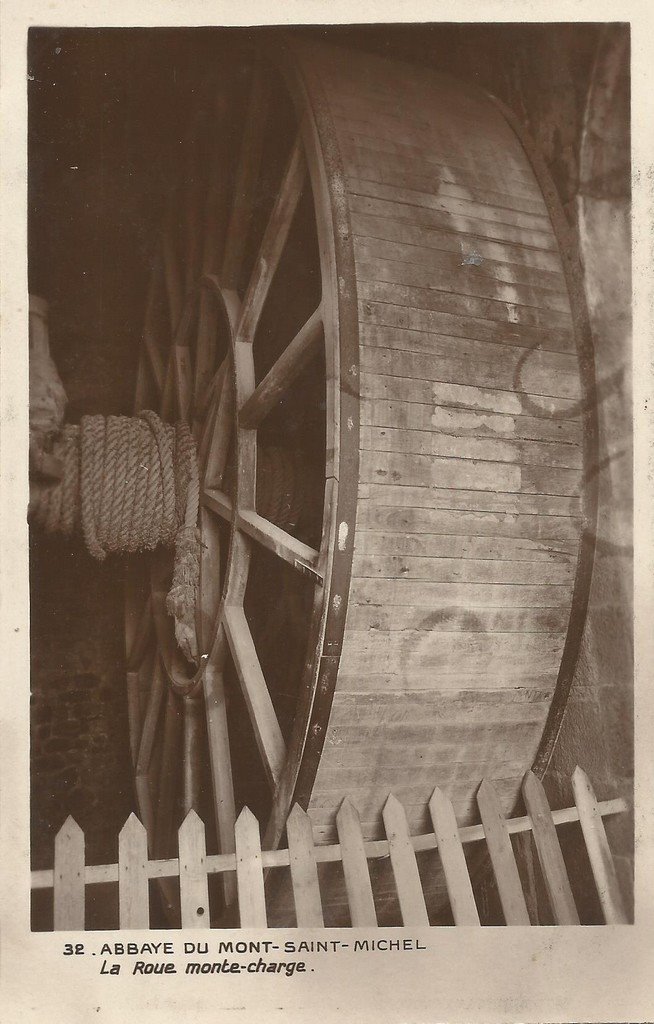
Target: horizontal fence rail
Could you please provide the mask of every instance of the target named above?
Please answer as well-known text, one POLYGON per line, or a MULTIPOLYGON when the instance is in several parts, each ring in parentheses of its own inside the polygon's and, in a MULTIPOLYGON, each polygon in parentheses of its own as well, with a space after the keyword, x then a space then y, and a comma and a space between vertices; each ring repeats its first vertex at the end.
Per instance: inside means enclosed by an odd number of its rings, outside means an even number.
POLYGON ((149 879, 178 878, 182 928, 210 928, 209 876, 235 874, 240 927, 267 926, 265 871, 270 868, 289 868, 297 927, 324 927, 324 922, 317 864, 341 862, 352 926, 378 925, 368 862, 385 857, 390 860, 403 926, 429 925, 429 918, 416 858, 421 851, 438 850, 455 925, 480 925, 480 918, 463 849, 466 844, 486 843, 506 925, 527 925, 531 923, 510 838, 512 834, 532 832, 551 908, 556 924, 580 924, 556 826, 579 821, 606 924, 628 922, 602 818, 627 811, 625 799, 598 801, 586 773, 577 767, 572 780, 575 806, 551 811, 542 784, 531 771, 526 774, 521 788, 528 815, 506 819, 493 783, 484 779, 477 793, 481 824, 458 827, 449 797, 436 787, 428 804, 434 832, 411 836, 402 804, 390 793, 382 813, 387 839, 364 841, 356 806, 345 797, 336 818, 339 843, 315 846, 310 818, 297 804, 287 821, 288 848, 261 850, 259 822, 245 806, 235 824, 235 853, 206 855, 204 823, 192 809, 178 829, 178 858, 149 860, 146 828, 132 813, 120 833, 118 864, 85 865, 85 835, 70 816, 55 838, 54 869, 31 872, 32 890, 52 889, 54 930, 84 930, 85 887, 105 883, 118 883, 120 928, 146 928, 150 926, 149 879))

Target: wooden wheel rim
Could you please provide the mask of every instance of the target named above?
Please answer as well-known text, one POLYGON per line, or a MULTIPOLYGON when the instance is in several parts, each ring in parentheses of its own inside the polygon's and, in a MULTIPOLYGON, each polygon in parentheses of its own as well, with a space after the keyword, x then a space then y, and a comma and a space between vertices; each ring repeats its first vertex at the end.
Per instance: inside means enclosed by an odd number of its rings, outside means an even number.
MULTIPOLYGON (((447 155, 427 155, 424 165, 414 169, 411 161, 420 158, 433 132, 427 114, 408 119, 404 129, 402 100, 382 94, 381 86, 385 72, 382 59, 357 55, 365 69, 350 68, 350 56, 316 44, 289 45, 281 54, 280 61, 289 92, 293 98, 312 189, 319 245, 322 286, 321 314, 324 326, 324 343, 327 366, 327 439, 326 480, 322 539, 318 557, 307 559, 303 569, 318 572, 325 580, 317 590, 307 655, 293 728, 284 759, 279 758, 275 775, 275 795, 264 841, 267 846, 278 844, 292 800, 296 800, 311 811, 316 804, 319 824, 318 835, 327 836, 327 815, 333 815, 334 783, 325 780, 323 744, 333 757, 341 733, 348 730, 347 709, 364 706, 348 691, 368 688, 371 701, 378 698, 370 682, 361 688, 348 682, 347 672, 340 671, 349 599, 352 603, 352 573, 354 536, 365 532, 365 515, 359 516, 360 382, 367 375, 366 388, 372 373, 369 348, 367 365, 359 365, 361 337, 365 330, 401 334, 418 329, 440 339, 447 329, 423 325, 428 322, 470 318, 472 335, 458 330, 440 340, 440 351, 447 353, 447 346, 462 337, 465 351, 481 354, 481 361, 497 359, 498 369, 491 365, 487 375, 492 383, 469 380, 464 368, 462 377, 448 378, 445 372, 431 375, 442 391, 451 388, 473 392, 480 388, 497 389, 503 404, 496 408, 478 407, 490 416, 541 417, 536 435, 517 435, 516 453, 526 451, 532 458, 521 464, 518 455, 478 456, 454 453, 466 470, 463 476, 468 482, 455 481, 442 486, 453 493, 454 505, 435 504, 437 514, 444 507, 450 519, 461 508, 472 520, 484 515, 496 522, 504 514, 510 527, 512 517, 521 521, 533 516, 533 524, 539 528, 548 519, 569 531, 546 533, 545 537, 561 537, 566 559, 565 573, 545 575, 529 591, 528 571, 516 576, 471 578, 460 586, 462 594, 476 584, 498 594, 505 585, 516 592, 521 584, 534 599, 534 608, 523 608, 529 601, 503 603, 500 599, 497 615, 487 600, 480 621, 497 620, 510 625, 488 627, 488 633, 507 631, 506 650, 515 649, 515 634, 520 632, 521 618, 512 608, 534 611, 535 626, 525 628, 527 633, 546 633, 549 612, 539 612, 536 606, 553 607, 551 600, 541 600, 550 585, 561 600, 549 618, 555 622, 556 644, 540 644, 540 637, 528 640, 529 648, 547 655, 549 678, 553 674, 554 660, 565 635, 565 654, 554 675, 555 684, 536 690, 540 716, 547 701, 551 709, 561 702, 565 679, 576 659, 592 560, 592 546, 582 531, 592 529, 594 506, 592 485, 585 491, 588 469, 594 458, 592 360, 583 342, 583 310, 578 291, 570 283, 569 268, 556 247, 564 247, 559 230, 560 219, 552 193, 539 170, 537 179, 514 135, 508 140, 506 121, 500 134, 510 150, 506 186, 500 169, 479 173, 475 161, 502 156, 491 136, 485 140, 483 127, 479 129, 478 151, 473 156, 459 153, 453 173, 445 166, 445 212, 441 214, 440 195, 430 193, 431 182, 449 161, 447 155), (410 244, 420 250, 446 282, 452 277, 453 298, 444 300, 439 297, 448 293, 446 284, 424 281, 406 285, 413 298, 397 301, 397 310, 382 292, 401 291, 399 284, 371 286, 365 275, 359 295, 360 267, 370 255, 410 244), (576 481, 578 462, 544 462, 545 467, 557 484, 550 489, 539 484, 540 463, 532 457, 537 449, 557 444, 546 418, 562 408, 569 410, 563 414, 564 428, 582 439, 573 441, 586 472, 579 486, 576 481), (491 471, 484 458, 497 467, 494 471, 503 479, 524 473, 527 485, 510 483, 497 489, 507 502, 485 505, 472 501, 483 485, 473 479, 475 464, 464 460, 478 457, 488 479, 491 471), (428 210, 427 227, 418 222, 421 214, 403 212, 395 226, 396 234, 376 237, 374 231, 361 230, 362 220, 382 217, 380 208, 393 202, 410 204, 411 210, 428 210), (522 380, 523 367, 536 351, 537 357, 533 364, 543 380, 550 366, 554 366, 553 378, 560 372, 570 376, 571 392, 552 389, 547 386, 529 387, 522 380), (457 286, 464 264, 478 266, 478 259, 487 260, 489 280, 481 276, 482 289, 471 292, 457 286), (379 153, 383 154, 396 179, 379 181, 370 168, 379 153), (370 100, 383 127, 377 129, 369 115, 347 112, 350 88, 353 108, 370 100), (390 326, 378 328, 373 307, 385 303, 396 319, 387 321, 390 326), (448 233, 446 240, 434 245, 434 257, 422 237, 431 231, 448 233), (373 180, 361 182, 357 159, 364 165, 373 180), (399 165, 410 180, 406 189, 398 186, 399 165), (490 213, 478 214, 485 204, 499 204, 499 210, 489 205, 490 213), (533 244, 524 240, 532 229, 537 237, 533 244), (468 248, 457 253, 460 234, 468 248), (511 177, 515 174, 517 195, 511 194, 511 177), (580 552, 574 569, 575 546, 578 539, 580 552), (421 306, 414 294, 428 295, 421 306), (333 84, 341 78, 347 84, 340 89, 333 84), (400 318, 416 314, 414 324, 400 318), (499 332, 505 329, 514 336, 506 339, 499 332), (337 97, 327 96, 322 89, 332 89, 337 97), (581 360, 581 370, 573 368, 574 359, 581 360), (329 714, 336 690, 335 714, 329 714), (509 367, 515 368, 515 376, 506 378, 509 367), (413 195, 393 198, 400 190, 413 195), (369 94, 365 101, 359 98, 367 88, 369 94), (534 403, 532 394, 546 396, 534 403), (358 231, 357 241, 358 252, 352 237, 358 231), (352 164, 352 152, 359 154, 352 164), (581 324, 582 341, 578 341, 581 324)), ((486 560, 485 568, 506 567, 507 560, 543 565, 546 558, 556 561, 562 552, 549 552, 540 534, 498 529, 497 543, 493 548, 486 527, 473 536, 475 554, 460 553, 461 558, 486 560), (514 536, 526 540, 522 550, 538 554, 506 554, 514 536), (476 552, 483 547, 494 551, 476 552)), ((220 623, 210 661, 219 649, 230 647, 229 625, 223 615, 237 591, 239 546, 246 523, 251 538, 256 525, 246 517, 252 514, 251 501, 246 500, 251 481, 244 483, 231 514, 230 572, 234 575, 232 583, 224 592, 220 623)), ((444 105, 454 98, 454 85, 424 70, 420 83, 401 84, 405 102, 433 89, 432 110, 436 99, 444 105)), ((466 104, 470 103, 472 117, 497 119, 490 100, 461 85, 462 128, 456 128, 462 138, 465 134, 466 104)), ((234 375, 235 407, 244 410, 254 394, 251 366, 242 364, 234 375)), ((416 365, 424 365, 423 350, 407 344, 408 356, 402 343, 391 336, 386 354, 389 364, 400 356, 412 359, 416 365)), ((389 255, 388 261, 398 260, 404 277, 383 277, 380 281, 403 282, 427 273, 413 269, 416 259, 389 255)), ((476 628, 456 625, 452 626, 453 645, 474 635, 476 628)), ((550 743, 554 717, 551 713, 540 734, 540 749, 550 743)), ((465 396, 462 415, 474 420, 477 395, 465 396)), ((250 428, 239 421, 235 428, 239 445, 245 450, 252 440, 244 436, 250 428)), ((224 297, 230 292, 230 282, 219 277, 213 286, 224 297)), ((483 641, 470 643, 478 664, 485 650, 483 641)), ((385 64, 400 82, 406 71, 401 65, 385 64)), ((491 447, 496 440, 493 433, 483 433, 481 446, 491 447)), ((237 364, 238 326, 232 333, 235 368, 237 364)), ((512 440, 500 432, 499 449, 511 447, 512 440)), ((352 762, 363 766, 362 777, 369 778, 372 763, 352 762)), ((432 400, 425 386, 420 402, 427 407, 432 400)), ((446 597, 437 597, 434 621, 438 623, 438 605, 446 603, 446 597)), ((545 670, 530 683, 536 689, 545 675, 545 670)), ((394 638, 389 636, 387 646, 398 654, 394 638)), ((449 527, 442 530, 444 539, 457 532, 449 527)), ((446 558, 449 552, 440 550, 429 557, 446 558)), ((481 684, 472 678, 468 695, 481 684)), ((422 384, 431 384, 428 371, 424 371, 422 384)), ((389 376, 397 380, 401 371, 390 369, 389 376)), ((365 832, 374 822, 363 818, 365 832)), ((343 796, 349 785, 345 781, 339 791, 343 796)), ((475 722, 480 711, 471 704, 475 722)), ((371 462, 367 450, 363 460, 368 462, 368 474, 371 462)), ((439 783, 436 771, 429 784, 439 783)), ((436 457, 445 459, 447 452, 439 451, 436 457)), ((442 590, 455 585, 449 579, 442 590)), ((530 761, 537 755, 537 742, 530 761)), ((239 466, 247 461, 239 455, 239 466)), ((357 621, 368 621, 360 613, 357 621)), ((433 629, 450 629, 436 624, 433 629)), ((513 683, 514 688, 528 683, 513 683)))

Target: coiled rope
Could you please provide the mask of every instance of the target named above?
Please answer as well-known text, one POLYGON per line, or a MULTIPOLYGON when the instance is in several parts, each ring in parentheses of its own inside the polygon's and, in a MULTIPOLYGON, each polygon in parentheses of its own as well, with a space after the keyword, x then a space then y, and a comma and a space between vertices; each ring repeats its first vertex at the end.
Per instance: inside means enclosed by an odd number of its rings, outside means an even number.
POLYGON ((63 476, 54 483, 34 482, 30 492, 30 519, 47 531, 70 534, 81 528, 89 553, 98 560, 104 560, 108 553, 149 551, 161 544, 175 549, 172 585, 166 599, 167 610, 175 619, 175 633, 178 644, 188 660, 196 660, 195 611, 199 582, 200 538, 197 526, 199 499, 199 477, 194 440, 186 423, 166 424, 152 411, 142 411, 137 417, 92 415, 83 417, 79 426, 66 425, 55 445, 56 454, 63 464, 63 476))

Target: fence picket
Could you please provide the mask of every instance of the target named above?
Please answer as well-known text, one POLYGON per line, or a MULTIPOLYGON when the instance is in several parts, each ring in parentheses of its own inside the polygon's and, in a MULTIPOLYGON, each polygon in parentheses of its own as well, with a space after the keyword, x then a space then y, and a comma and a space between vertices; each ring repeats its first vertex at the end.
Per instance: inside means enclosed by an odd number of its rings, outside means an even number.
POLYGON ((85 839, 82 831, 72 816, 68 816, 55 838, 54 849, 53 896, 54 902, 54 930, 85 930, 85 839))
POLYGON ((191 808, 179 829, 179 873, 181 916, 181 928, 210 928, 208 885, 206 859, 205 832, 203 823, 195 811, 191 808))
POLYGON ((150 923, 149 918, 149 895, 147 865, 147 832, 139 820, 133 812, 127 820, 119 835, 119 852, 118 863, 119 885, 119 927, 129 929, 148 928, 150 923))
POLYGON ((522 791, 527 811, 531 819, 534 838, 543 875, 556 923, 562 925, 576 925, 580 923, 556 830, 547 798, 542 783, 530 770, 523 780, 522 791))
POLYGON ((336 819, 352 926, 358 927, 377 927, 377 920, 369 871, 358 812, 347 797, 341 804, 336 819))
POLYGON ((495 786, 488 780, 483 780, 477 794, 477 801, 485 833, 486 840, 496 880, 506 925, 530 925, 530 919, 505 818, 503 814, 495 786))
POLYGON ((429 808, 454 919, 455 925, 479 925, 480 922, 457 824, 453 808, 449 798, 437 787, 433 792, 429 804, 429 808))
POLYGON ((389 852, 404 926, 429 926, 429 921, 415 854, 409 832, 406 815, 402 805, 392 793, 388 798, 383 810, 384 825, 389 844, 389 852))
POLYGON ((287 820, 287 832, 291 875, 298 927, 324 927, 324 922, 314 847, 311 821, 303 809, 296 803, 287 820))
POLYGON ((259 827, 258 821, 248 808, 244 807, 236 821, 235 832, 237 884, 240 927, 267 927, 267 919, 259 827))
POLYGON ((613 859, 594 791, 587 774, 577 765, 572 778, 573 790, 584 838, 604 917, 607 924, 623 924, 628 922, 613 859))

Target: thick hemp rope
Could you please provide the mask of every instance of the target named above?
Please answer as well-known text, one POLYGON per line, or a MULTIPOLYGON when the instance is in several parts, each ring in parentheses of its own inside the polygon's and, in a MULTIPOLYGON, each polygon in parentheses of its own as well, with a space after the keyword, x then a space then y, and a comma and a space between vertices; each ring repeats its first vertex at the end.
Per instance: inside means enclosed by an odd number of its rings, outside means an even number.
POLYGON ((89 553, 101 561, 111 552, 128 553, 154 549, 160 544, 175 548, 172 585, 166 600, 167 609, 175 619, 176 640, 187 659, 198 660, 195 633, 195 608, 199 583, 200 539, 198 528, 199 483, 195 444, 187 424, 180 422, 173 426, 165 423, 152 411, 143 411, 136 417, 95 415, 83 417, 80 426, 66 425, 53 448, 63 465, 63 476, 54 483, 35 483, 30 491, 30 519, 48 531, 69 534, 81 528, 89 553))

